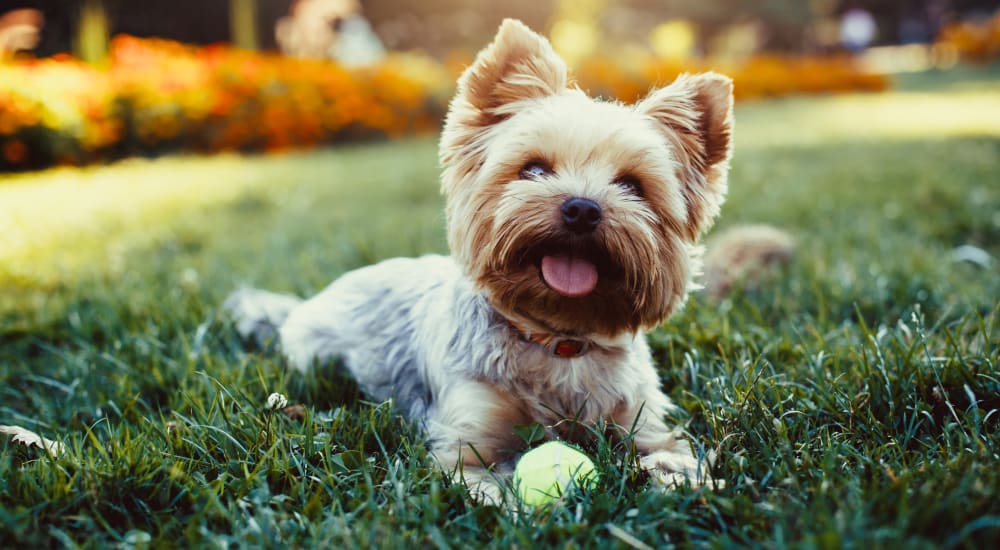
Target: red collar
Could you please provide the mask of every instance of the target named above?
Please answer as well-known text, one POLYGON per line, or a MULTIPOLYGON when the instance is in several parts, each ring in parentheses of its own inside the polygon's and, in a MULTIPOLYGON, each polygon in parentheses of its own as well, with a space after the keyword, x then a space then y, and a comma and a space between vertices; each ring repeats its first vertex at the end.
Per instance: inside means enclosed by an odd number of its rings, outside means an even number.
POLYGON ((590 350, 590 341, 571 338, 563 338, 557 335, 533 332, 528 332, 512 321, 507 320, 508 324, 517 332, 522 339, 535 343, 543 347, 553 355, 567 359, 579 357, 584 355, 590 350))

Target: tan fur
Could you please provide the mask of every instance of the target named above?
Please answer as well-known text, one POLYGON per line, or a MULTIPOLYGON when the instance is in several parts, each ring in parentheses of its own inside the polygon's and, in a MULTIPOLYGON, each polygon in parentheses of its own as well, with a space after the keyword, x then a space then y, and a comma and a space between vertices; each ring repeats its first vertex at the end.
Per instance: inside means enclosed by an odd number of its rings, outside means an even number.
MULTIPOLYGON (((482 427, 464 435, 448 429, 452 439, 442 459, 456 461, 463 445, 472 444, 488 463, 500 456, 482 446, 507 442, 484 440, 483 428, 509 434, 512 423, 523 417, 544 423, 556 437, 572 440, 578 436, 570 417, 590 425, 602 419, 627 427, 637 423, 636 443, 647 467, 694 479, 690 450, 660 416, 671 404, 661 391, 654 370, 624 368, 612 373, 590 366, 604 362, 612 367, 631 363, 613 341, 641 337, 641 330, 657 326, 683 303, 701 265, 697 239, 712 223, 726 194, 732 131, 732 82, 720 74, 686 75, 633 106, 594 100, 568 84, 567 69, 546 40, 515 21, 508 20, 459 80, 457 93, 451 104, 440 144, 449 241, 455 260, 500 313, 530 331, 582 336, 608 345, 572 371, 581 380, 553 379, 548 358, 534 371, 529 357, 523 356, 516 376, 484 377, 484 382, 506 390, 497 393, 475 390, 477 404, 466 410, 466 420, 482 427), (584 248, 599 258, 602 269, 595 291, 574 299, 552 291, 539 276, 538 247, 584 248), (584 197, 600 204, 604 218, 592 237, 585 241, 566 236, 558 208, 569 197, 584 197), (537 160, 553 171, 541 181, 520 178, 520 169, 537 160), (623 176, 636 177, 643 189, 640 197, 613 183, 623 176)), ((463 458, 467 481, 479 482, 484 474, 463 458)))

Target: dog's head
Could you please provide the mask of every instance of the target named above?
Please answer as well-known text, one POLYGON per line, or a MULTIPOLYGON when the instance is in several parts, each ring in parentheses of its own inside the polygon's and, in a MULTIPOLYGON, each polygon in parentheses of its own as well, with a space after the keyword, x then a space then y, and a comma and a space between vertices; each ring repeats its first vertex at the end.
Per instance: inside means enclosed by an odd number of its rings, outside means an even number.
POLYGON ((616 335, 661 323, 684 299, 697 265, 695 242, 716 216, 726 193, 728 164, 731 152, 732 84, 728 78, 713 73, 681 77, 632 106, 594 100, 567 84, 567 68, 546 40, 515 20, 506 20, 494 40, 462 75, 448 114, 440 146, 449 240, 453 255, 498 310, 562 333, 616 335))

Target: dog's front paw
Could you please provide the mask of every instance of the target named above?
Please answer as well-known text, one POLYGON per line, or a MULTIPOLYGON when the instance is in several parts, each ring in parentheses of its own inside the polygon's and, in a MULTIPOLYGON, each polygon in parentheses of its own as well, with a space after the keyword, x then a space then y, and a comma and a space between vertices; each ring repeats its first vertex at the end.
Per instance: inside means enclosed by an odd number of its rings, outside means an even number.
POLYGON ((491 505, 503 508, 509 504, 506 498, 507 494, 502 485, 502 481, 497 475, 482 468, 466 467, 462 473, 455 473, 454 480, 465 485, 473 502, 480 505, 491 505))
POLYGON ((491 505, 503 508, 507 504, 504 496, 504 492, 502 488, 494 482, 490 481, 482 480, 477 483, 467 483, 467 488, 473 501, 481 505, 491 505))
POLYGON ((686 483, 693 487, 699 487, 705 485, 720 487, 724 485, 724 481, 711 479, 708 470, 709 464, 704 460, 699 460, 687 448, 667 451, 657 451, 642 457, 639 464, 657 484, 665 488, 672 488, 684 485, 686 483))

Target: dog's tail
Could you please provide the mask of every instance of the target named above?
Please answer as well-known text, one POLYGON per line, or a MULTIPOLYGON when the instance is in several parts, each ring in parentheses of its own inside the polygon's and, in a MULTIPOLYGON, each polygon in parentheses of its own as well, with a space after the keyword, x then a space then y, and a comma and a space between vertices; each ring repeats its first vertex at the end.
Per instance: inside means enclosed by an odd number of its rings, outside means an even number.
POLYGON ((294 308, 303 302, 300 298, 257 289, 244 287, 238 289, 231 293, 222 306, 223 311, 227 313, 236 323, 236 328, 242 338, 255 340, 258 344, 262 345, 277 338, 279 328, 294 308))
POLYGON ((708 240, 704 260, 704 270, 703 283, 706 293, 717 300, 727 296, 736 286, 748 290, 754 289, 773 277, 775 273, 790 262, 794 255, 796 244, 794 238, 786 232, 768 225, 745 225, 732 228, 708 240))

